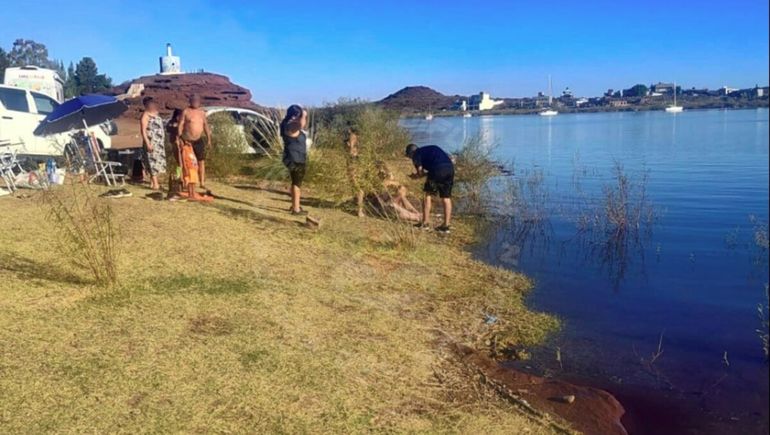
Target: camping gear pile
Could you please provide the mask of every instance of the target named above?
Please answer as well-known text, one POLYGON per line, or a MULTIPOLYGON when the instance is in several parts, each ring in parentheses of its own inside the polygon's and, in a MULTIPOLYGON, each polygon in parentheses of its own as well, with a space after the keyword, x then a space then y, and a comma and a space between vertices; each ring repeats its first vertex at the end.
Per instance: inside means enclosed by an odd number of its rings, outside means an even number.
MULTIPOLYGON (((88 133, 89 125, 97 125, 117 117, 128 109, 126 105, 113 97, 98 95, 87 95, 71 99, 58 106, 42 120, 33 133, 38 136, 47 136, 62 133, 70 133, 70 140, 64 148, 64 157, 70 172, 77 174, 90 173, 89 183, 99 179, 109 186, 123 185, 126 172, 121 169, 121 163, 101 159, 102 150, 93 134, 88 133)), ((35 169, 28 170, 17 155, 20 144, 0 143, 0 178, 5 185, 4 189, 0 188, 0 196, 14 192, 19 188, 46 189, 52 184, 63 184, 66 171, 57 167, 56 160, 50 159, 35 169)))
POLYGON ((29 170, 25 169, 17 155, 18 151, 18 144, 0 143, 0 177, 5 185, 5 189, 0 189, 0 196, 4 196, 14 192, 20 188, 25 188, 40 189, 47 188, 49 184, 49 177, 39 170, 29 170))
POLYGON ((65 148, 65 157, 73 172, 80 173, 87 171, 91 173, 89 181, 102 180, 109 186, 124 185, 125 172, 120 171, 121 163, 102 159, 100 146, 93 135, 87 133, 90 125, 96 125, 115 118, 127 110, 127 106, 113 97, 100 95, 86 95, 68 100, 59 106, 44 119, 35 130, 34 134, 42 136, 75 131, 70 142, 65 148))

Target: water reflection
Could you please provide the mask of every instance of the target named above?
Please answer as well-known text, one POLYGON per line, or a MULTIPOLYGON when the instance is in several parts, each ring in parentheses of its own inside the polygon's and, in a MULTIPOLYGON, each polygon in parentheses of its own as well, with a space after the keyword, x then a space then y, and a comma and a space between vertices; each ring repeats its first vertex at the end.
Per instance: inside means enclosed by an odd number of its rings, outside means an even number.
POLYGON ((611 176, 605 176, 602 189, 593 193, 583 189, 584 179, 590 175, 597 174, 597 170, 582 166, 576 155, 570 189, 555 190, 543 168, 511 168, 512 176, 495 180, 488 199, 493 203, 489 208, 495 212, 495 217, 487 230, 485 241, 487 260, 506 267, 519 269, 523 254, 529 258, 560 262, 570 255, 569 261, 579 263, 582 267, 594 266, 603 273, 614 291, 619 291, 632 265, 640 276, 645 276, 646 247, 653 235, 653 227, 660 219, 660 214, 649 200, 646 193, 648 178, 647 171, 633 175, 616 163, 611 176))
MULTIPOLYGON (((498 117, 494 120, 495 155, 503 162, 516 161, 513 178, 493 180, 491 191, 495 195, 492 219, 487 220, 485 243, 478 247, 480 258, 533 277, 537 289, 528 296, 531 307, 560 315, 566 326, 556 342, 565 358, 564 372, 594 377, 649 391, 649 374, 639 372, 640 360, 655 352, 663 331, 665 353, 655 364, 677 387, 678 400, 691 404, 709 396, 709 413, 713 419, 757 421, 767 427, 767 366, 757 330, 763 328, 756 309, 760 303, 766 304, 768 195, 768 110, 752 111, 689 111, 675 116, 662 112, 557 116, 548 122, 536 116, 498 117), (616 160, 622 161, 631 180, 630 201, 619 201, 622 184, 612 170, 616 160), (652 204, 653 216, 639 232, 632 223, 645 202, 652 204), (651 169, 648 181, 641 184, 646 164, 651 169)), ((433 139, 452 149, 493 121, 471 118, 444 132, 434 131, 433 139)), ((553 351, 543 351, 544 359, 553 364, 553 351)))

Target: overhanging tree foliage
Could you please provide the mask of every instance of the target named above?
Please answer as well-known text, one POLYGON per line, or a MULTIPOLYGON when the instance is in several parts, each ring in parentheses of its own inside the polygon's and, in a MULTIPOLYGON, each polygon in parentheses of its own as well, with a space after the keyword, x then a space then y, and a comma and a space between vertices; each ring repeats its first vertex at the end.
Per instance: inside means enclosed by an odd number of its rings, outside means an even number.
POLYGON ((83 57, 76 67, 74 74, 74 86, 75 94, 81 95, 102 92, 112 87, 112 82, 110 78, 104 74, 99 74, 97 66, 93 59, 89 57, 83 57))
POLYGON ((10 66, 16 67, 32 65, 44 68, 57 69, 58 63, 49 58, 48 50, 46 46, 33 40, 17 39, 13 44, 12 48, 8 56, 10 62, 10 66))
POLYGON ((4 80, 5 69, 9 67, 10 65, 10 61, 7 53, 1 47, 0 49, 0 82, 1 84, 4 80))
POLYGON ((67 71, 67 75, 64 86, 64 90, 65 98, 71 98, 77 95, 77 85, 75 75, 75 67, 73 63, 74 62, 70 62, 67 71))
POLYGON ((84 57, 75 65, 71 62, 66 70, 63 61, 50 59, 48 49, 44 44, 28 39, 18 39, 13 42, 12 49, 8 53, 0 47, 0 83, 3 83, 6 67, 35 66, 56 70, 64 84, 64 92, 66 99, 77 95, 102 92, 112 87, 112 80, 105 74, 100 74, 94 60, 89 57, 84 57))
POLYGON ((636 84, 630 88, 623 91, 623 96, 634 97, 642 97, 648 95, 648 87, 643 84, 636 84))

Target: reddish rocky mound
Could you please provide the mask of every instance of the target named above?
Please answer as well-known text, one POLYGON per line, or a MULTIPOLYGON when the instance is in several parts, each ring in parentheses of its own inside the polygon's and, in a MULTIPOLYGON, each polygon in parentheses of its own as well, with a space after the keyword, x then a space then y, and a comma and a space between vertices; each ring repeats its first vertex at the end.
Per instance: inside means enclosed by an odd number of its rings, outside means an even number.
POLYGON ((261 108, 251 101, 252 96, 249 90, 233 83, 225 76, 209 73, 188 73, 190 74, 159 75, 144 76, 124 83, 112 89, 111 94, 116 95, 130 93, 124 101, 128 104, 129 110, 122 116, 138 120, 141 114, 141 101, 144 96, 151 96, 159 102, 164 116, 168 116, 175 108, 185 108, 188 104, 189 95, 196 93, 201 96, 204 106, 231 106, 255 109, 261 108), (144 89, 136 93, 141 87, 136 85, 144 85, 144 89))
POLYGON ((393 94, 390 95, 377 103, 388 109, 409 112, 416 112, 437 111, 450 109, 459 96, 447 96, 428 87, 422 86, 412 86, 406 87, 393 94))

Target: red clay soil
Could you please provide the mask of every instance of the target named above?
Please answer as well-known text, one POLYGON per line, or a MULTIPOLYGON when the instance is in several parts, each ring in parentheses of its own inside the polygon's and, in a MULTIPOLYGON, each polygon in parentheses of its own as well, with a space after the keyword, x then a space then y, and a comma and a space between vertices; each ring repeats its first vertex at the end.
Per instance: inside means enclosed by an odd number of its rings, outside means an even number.
POLYGON ((628 434, 621 421, 625 411, 622 405, 610 394, 604 390, 576 385, 563 381, 547 379, 529 374, 507 367, 503 367, 496 361, 468 347, 456 345, 457 354, 466 365, 478 370, 487 383, 495 387, 500 393, 517 402, 523 401, 539 412, 557 416, 568 423, 570 427, 585 434, 618 435, 628 434), (575 396, 574 403, 567 403, 561 400, 566 396, 575 396))

